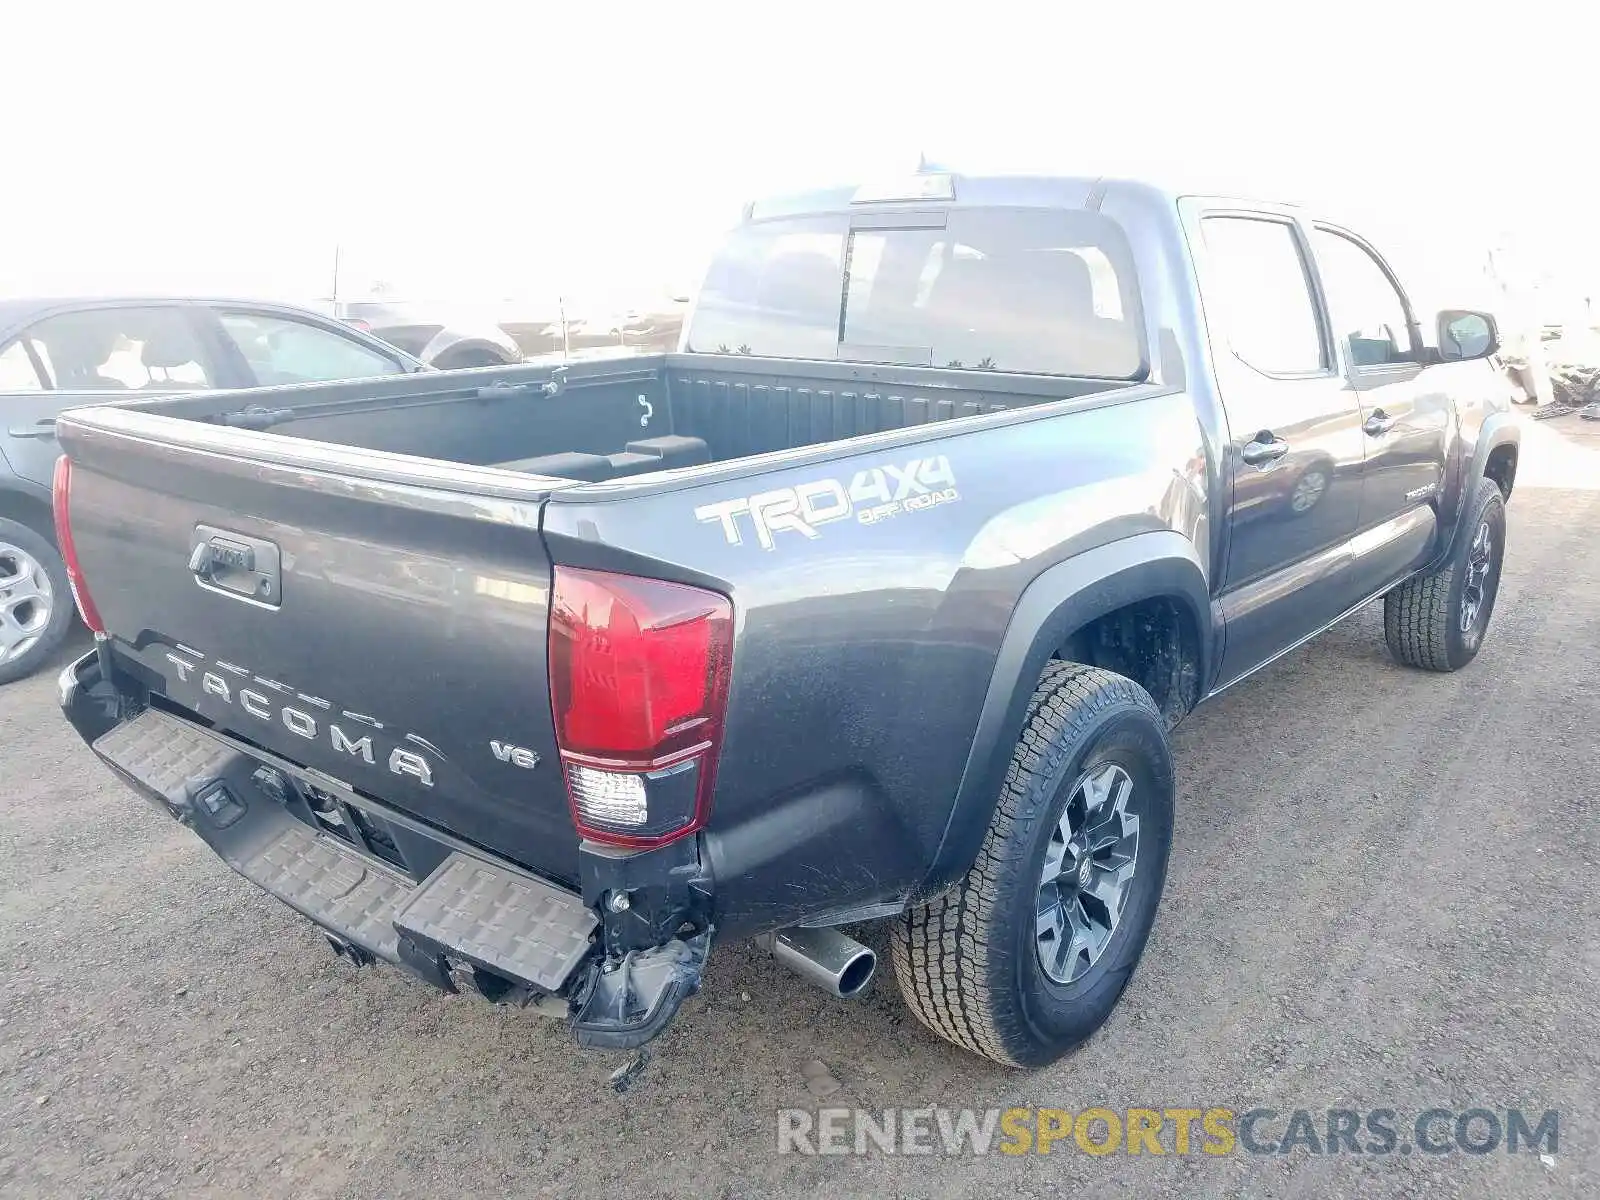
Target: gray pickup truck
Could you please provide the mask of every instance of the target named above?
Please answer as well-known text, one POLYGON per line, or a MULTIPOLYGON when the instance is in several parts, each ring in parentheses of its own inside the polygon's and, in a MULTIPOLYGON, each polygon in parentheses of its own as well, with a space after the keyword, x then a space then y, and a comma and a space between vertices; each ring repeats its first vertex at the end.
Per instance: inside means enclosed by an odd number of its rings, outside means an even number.
POLYGON ((346 959, 395 963, 433 984, 565 1014, 582 1045, 632 1047, 656 1035, 698 985, 713 940, 750 939, 836 996, 860 995, 876 957, 839 928, 885 919, 901 992, 918 1018, 950 1041, 1004 1063, 1039 1066, 1081 1042, 1105 1020, 1143 953, 1161 894, 1174 825, 1170 728, 1194 707, 1378 596, 1394 657, 1433 671, 1462 668, 1478 651, 1494 606, 1519 447, 1487 314, 1448 310, 1423 325, 1387 264, 1358 234, 1290 206, 1165 192, 1131 181, 922 175, 753 204, 715 257, 676 354, 149 399, 63 415, 54 496, 58 537, 95 649, 61 675, 65 714, 105 764, 250 879, 311 919, 346 959))

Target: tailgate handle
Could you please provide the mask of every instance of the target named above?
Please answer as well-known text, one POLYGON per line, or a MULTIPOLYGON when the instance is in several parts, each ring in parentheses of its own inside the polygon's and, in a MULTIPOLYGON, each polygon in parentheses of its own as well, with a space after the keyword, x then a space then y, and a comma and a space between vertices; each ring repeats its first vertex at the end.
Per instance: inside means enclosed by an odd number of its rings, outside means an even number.
POLYGON ((189 566, 191 571, 203 578, 210 579, 215 568, 222 568, 243 571, 255 571, 255 554, 250 547, 217 538, 197 544, 191 556, 189 566))
POLYGON ((281 603, 280 556, 278 547, 271 542, 202 525, 195 529, 196 540, 188 560, 188 568, 202 586, 211 590, 275 607, 281 603))

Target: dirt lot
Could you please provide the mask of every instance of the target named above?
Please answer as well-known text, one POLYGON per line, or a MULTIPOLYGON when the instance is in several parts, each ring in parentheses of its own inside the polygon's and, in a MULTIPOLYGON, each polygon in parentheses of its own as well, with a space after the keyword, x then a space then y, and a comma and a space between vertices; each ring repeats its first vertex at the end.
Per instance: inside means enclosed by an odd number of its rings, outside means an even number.
POLYGON ((1179 827, 1165 904, 1142 968, 1108 1028, 1067 1061, 1033 1076, 998 1070, 935 1040, 905 1013, 889 975, 865 1005, 833 1003, 744 946, 720 946, 698 996, 625 1096, 606 1086, 624 1056, 579 1053, 556 1021, 435 994, 389 970, 357 971, 332 957, 314 930, 231 873, 191 836, 145 807, 93 762, 55 712, 49 675, 0 691, 0 1192, 9 1195, 439 1196, 1246 1195, 1600 1195, 1600 903, 1595 738, 1600 722, 1600 448, 1571 417, 1560 431, 1532 426, 1511 521, 1509 562, 1489 642, 1474 667, 1451 678, 1399 670, 1385 656, 1376 606, 1208 706, 1179 731, 1179 827), (1423 1108, 1560 1110, 1558 1154, 1269 1156, 1092 1158, 1061 1144, 1050 1156, 807 1158, 775 1153, 776 1109, 826 1104, 958 1106, 1372 1108, 1423 1108), (843 1086, 824 1103, 808 1093, 802 1069, 820 1057, 843 1086))

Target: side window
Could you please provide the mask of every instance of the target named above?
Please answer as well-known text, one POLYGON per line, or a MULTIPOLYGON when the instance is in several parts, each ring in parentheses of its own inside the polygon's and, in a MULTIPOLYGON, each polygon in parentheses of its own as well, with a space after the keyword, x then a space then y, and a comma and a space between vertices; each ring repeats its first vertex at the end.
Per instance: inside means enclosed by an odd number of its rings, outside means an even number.
POLYGON ((1357 368, 1414 361, 1403 302, 1385 271, 1364 247, 1337 233, 1318 228, 1315 238, 1315 250, 1336 336, 1348 340, 1352 362, 1357 368))
POLYGON ((0 351, 0 392, 32 392, 42 390, 43 385, 33 364, 23 340, 19 338, 0 351))
POLYGON ((260 385, 324 382, 398 374, 404 370, 399 361, 329 329, 273 314, 239 311, 217 313, 221 325, 248 363, 260 385))
POLYGON ((30 329, 27 337, 59 390, 123 391, 128 390, 171 391, 203 389, 216 386, 204 351, 183 309, 165 308, 108 308, 66 313, 44 319, 30 329))
POLYGON ((1204 298, 1209 317, 1218 322, 1233 352, 1248 365, 1268 374, 1305 374, 1327 370, 1328 363, 1306 267, 1292 224, 1264 218, 1208 217, 1202 221, 1203 238, 1212 269, 1204 298))

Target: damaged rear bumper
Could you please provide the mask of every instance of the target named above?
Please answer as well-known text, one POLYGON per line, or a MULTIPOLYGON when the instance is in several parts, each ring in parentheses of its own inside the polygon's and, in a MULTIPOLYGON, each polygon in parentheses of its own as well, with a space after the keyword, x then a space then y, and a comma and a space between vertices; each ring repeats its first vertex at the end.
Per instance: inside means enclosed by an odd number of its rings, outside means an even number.
POLYGON ((175 713, 142 705, 108 681, 98 651, 69 665, 59 679, 63 712, 102 762, 146 800, 193 831, 235 870, 318 925, 338 952, 360 964, 382 959, 445 991, 469 987, 500 1002, 543 1002, 548 996, 566 999, 570 1024, 580 1045, 617 1048, 637 1047, 657 1035, 698 988, 713 932, 709 924, 687 920, 681 904, 604 906, 609 894, 667 897, 683 891, 684 870, 671 862, 642 864, 604 855, 584 864, 585 895, 544 880, 356 794, 348 788, 175 713))

